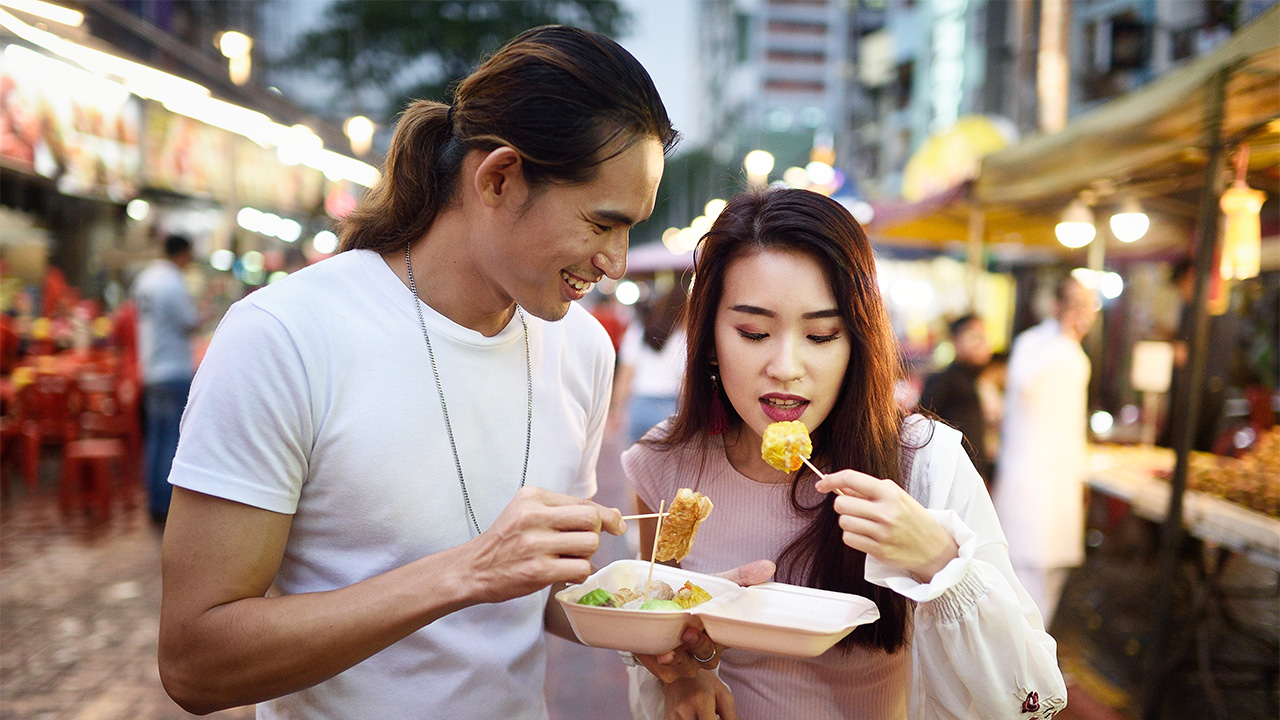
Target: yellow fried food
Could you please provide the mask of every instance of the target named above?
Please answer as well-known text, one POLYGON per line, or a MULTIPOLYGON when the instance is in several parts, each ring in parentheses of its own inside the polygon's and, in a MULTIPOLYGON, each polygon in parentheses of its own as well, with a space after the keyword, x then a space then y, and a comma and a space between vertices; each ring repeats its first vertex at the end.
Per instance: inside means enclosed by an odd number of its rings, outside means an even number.
POLYGON ((668 509, 668 514, 662 522, 654 556, 657 561, 682 560, 690 551, 698 528, 714 508, 711 501, 701 494, 686 488, 680 488, 668 509))
POLYGON ((793 472, 799 469, 805 459, 811 457, 813 448, 807 428, 801 421, 789 421, 771 423, 764 433, 761 452, 764 460, 770 465, 785 472, 793 472))
POLYGON ((674 600, 677 603, 684 609, 688 609, 711 599, 712 596, 704 589, 686 580, 684 585, 679 589, 675 591, 674 600))

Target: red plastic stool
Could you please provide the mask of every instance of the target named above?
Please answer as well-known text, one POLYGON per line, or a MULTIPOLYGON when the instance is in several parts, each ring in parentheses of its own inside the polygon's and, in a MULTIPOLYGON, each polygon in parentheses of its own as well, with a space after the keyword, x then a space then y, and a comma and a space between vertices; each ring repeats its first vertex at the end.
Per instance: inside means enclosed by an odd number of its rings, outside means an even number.
POLYGON ((115 439, 83 439, 67 443, 64 448, 62 475, 59 490, 59 507, 64 516, 69 515, 73 509, 86 505, 92 507, 99 518, 104 521, 110 518, 113 492, 113 475, 121 481, 125 455, 124 443, 115 439))

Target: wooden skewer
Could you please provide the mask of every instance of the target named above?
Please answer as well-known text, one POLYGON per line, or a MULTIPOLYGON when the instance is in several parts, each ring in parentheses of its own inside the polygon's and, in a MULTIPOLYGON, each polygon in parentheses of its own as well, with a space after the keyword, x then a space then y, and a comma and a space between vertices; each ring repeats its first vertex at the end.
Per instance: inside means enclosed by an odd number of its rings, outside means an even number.
POLYGON ((825 478, 825 474, 816 468, 808 459, 801 456, 801 460, 821 479, 825 478))
POLYGON ((623 520, 632 520, 656 518, 663 517, 669 514, 664 512, 662 513, 651 513, 643 514, 625 515, 620 518, 623 520))
POLYGON ((651 558, 648 579, 646 580, 642 604, 648 600, 653 571, 656 560, 656 550, 661 533, 664 518, 668 513, 662 512, 665 508, 665 499, 660 501, 660 506, 658 514, 658 522, 655 534, 653 546, 651 550, 651 558))
MULTIPOLYGON (((821 479, 827 476, 819 470, 806 458, 801 457, 802 461, 821 479)), ((849 495, 843 489, 837 489, 836 492, 841 495, 849 495)))

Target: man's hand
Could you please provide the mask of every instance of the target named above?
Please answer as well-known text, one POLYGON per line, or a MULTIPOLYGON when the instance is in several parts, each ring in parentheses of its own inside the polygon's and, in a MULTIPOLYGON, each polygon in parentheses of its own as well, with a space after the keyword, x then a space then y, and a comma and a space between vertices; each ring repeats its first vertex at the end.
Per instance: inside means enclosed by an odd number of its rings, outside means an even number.
POLYGON ((470 582, 469 594, 479 602, 499 602, 526 595, 558 582, 581 583, 592 571, 590 559, 599 547, 600 531, 622 536, 627 529, 619 510, 602 506, 590 501, 534 487, 520 489, 491 528, 463 546, 469 557, 466 576, 470 582))

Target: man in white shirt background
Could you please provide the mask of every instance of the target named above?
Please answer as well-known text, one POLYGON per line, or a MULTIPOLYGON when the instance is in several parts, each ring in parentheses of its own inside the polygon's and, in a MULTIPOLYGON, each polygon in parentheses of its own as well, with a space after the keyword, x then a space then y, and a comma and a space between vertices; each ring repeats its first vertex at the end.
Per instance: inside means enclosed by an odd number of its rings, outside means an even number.
POLYGON ((144 475, 148 493, 150 514, 154 522, 163 522, 168 512, 171 488, 167 480, 178 443, 180 419, 190 391, 194 368, 191 338, 201 325, 201 318, 189 293, 183 272, 193 258, 191 241, 180 235, 169 235, 164 242, 164 257, 152 261, 136 278, 132 291, 138 310, 138 353, 144 387, 145 426, 144 475))
POLYGON ((1013 570, 1042 612, 1045 628, 1049 627, 1070 568, 1082 564, 1084 557, 1084 507, 1087 441, 1086 432, 1090 362, 1080 343, 1095 322, 1099 306, 1097 294, 1069 276, 1057 285, 1053 316, 1020 334, 1013 344, 1008 367, 1004 414, 993 501, 1008 542, 1013 570))

